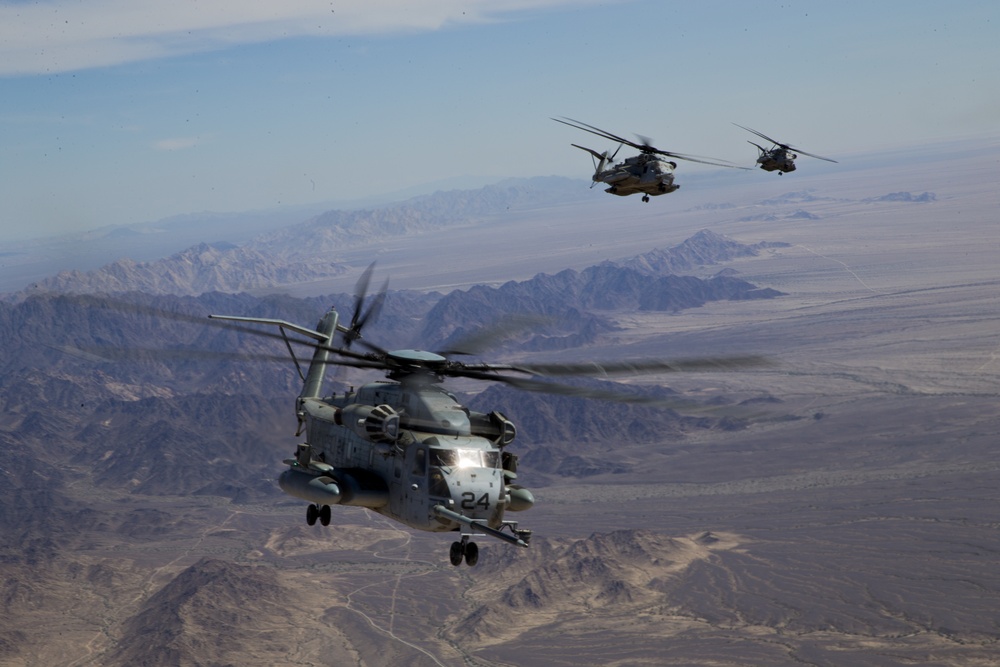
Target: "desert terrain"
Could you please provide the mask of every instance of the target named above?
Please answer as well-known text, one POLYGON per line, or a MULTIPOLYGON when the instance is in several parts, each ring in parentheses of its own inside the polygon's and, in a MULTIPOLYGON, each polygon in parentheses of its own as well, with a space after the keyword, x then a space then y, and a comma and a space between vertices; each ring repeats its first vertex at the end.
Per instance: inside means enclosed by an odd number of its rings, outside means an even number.
MULTIPOLYGON (((987 665, 1000 663, 1000 409, 1000 191, 996 188, 1000 143, 842 160, 838 166, 800 159, 800 171, 786 176, 756 172, 680 182, 680 191, 645 203, 592 191, 581 201, 511 213, 468 225, 350 248, 339 260, 357 268, 329 280, 283 286, 280 292, 297 299, 349 291, 372 258, 394 287, 439 292, 511 281, 618 260, 679 243, 704 228, 744 243, 779 242, 789 245, 694 271, 704 278, 724 270, 784 296, 767 300, 719 301, 674 313, 631 310, 611 313, 618 327, 587 346, 545 355, 547 361, 745 354, 765 355, 772 365, 747 372, 632 378, 631 384, 663 384, 708 404, 742 402, 752 413, 742 429, 694 429, 653 442, 629 440, 629 428, 586 453, 609 470, 585 475, 546 474, 535 488, 525 446, 519 480, 534 491, 537 506, 517 519, 535 532, 528 551, 481 540, 482 556, 476 568, 449 566, 446 537, 413 533, 363 509, 335 508, 331 527, 305 526, 302 504, 272 491, 281 460, 294 446, 292 400, 259 399, 247 418, 269 424, 250 460, 261 490, 248 493, 136 492, 137 484, 108 484, 98 456, 54 457, 24 473, 47 483, 5 495, 0 665, 481 665, 987 665)), ((62 424, 74 430, 51 453, 70 452, 79 425, 60 407, 43 422, 7 418, 4 474, 13 481, 23 468, 11 446, 33 430, 57 438, 62 424)), ((600 401, 582 401, 590 412, 609 409, 600 401)), ((192 438, 227 438, 227 433, 192 433, 192 438)), ((211 473, 211 451, 199 469, 211 473)))

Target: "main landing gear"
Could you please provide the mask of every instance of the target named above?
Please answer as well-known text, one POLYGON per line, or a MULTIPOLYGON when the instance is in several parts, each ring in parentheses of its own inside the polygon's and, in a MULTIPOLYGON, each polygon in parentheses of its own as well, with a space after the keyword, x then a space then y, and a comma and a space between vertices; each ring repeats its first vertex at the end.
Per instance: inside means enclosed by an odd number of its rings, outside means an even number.
POLYGON ((307 524, 311 526, 316 524, 317 518, 323 526, 329 526, 331 519, 331 509, 329 505, 322 505, 310 504, 307 508, 307 513, 306 518, 307 524))
POLYGON ((647 195, 643 195, 642 200, 644 203, 648 203, 650 201, 650 197, 647 195))
POLYGON ((469 541, 469 536, 465 535, 460 541, 453 542, 451 546, 449 555, 452 566, 460 566, 464 558, 467 565, 472 566, 477 565, 479 554, 479 549, 476 543, 469 541))

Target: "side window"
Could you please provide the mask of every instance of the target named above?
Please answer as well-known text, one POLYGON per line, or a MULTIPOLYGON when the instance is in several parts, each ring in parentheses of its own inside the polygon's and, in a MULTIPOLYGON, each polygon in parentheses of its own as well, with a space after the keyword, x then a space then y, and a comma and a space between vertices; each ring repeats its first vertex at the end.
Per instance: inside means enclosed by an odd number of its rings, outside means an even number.
POLYGON ((414 456, 413 475, 422 476, 426 473, 426 450, 423 448, 418 448, 415 452, 414 456))
POLYGON ((452 467, 458 465, 458 453, 456 450, 446 449, 431 449, 431 458, 430 465, 437 467, 452 467))

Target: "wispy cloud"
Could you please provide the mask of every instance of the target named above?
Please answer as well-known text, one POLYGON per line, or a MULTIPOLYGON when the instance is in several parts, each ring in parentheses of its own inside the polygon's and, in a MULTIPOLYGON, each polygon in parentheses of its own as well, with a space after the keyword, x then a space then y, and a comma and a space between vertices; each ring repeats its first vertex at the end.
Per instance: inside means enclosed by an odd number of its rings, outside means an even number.
POLYGON ((444 26, 502 20, 527 11, 566 5, 592 4, 593 0, 346 0, 208 0, 168 2, 161 0, 44 0, 29 3, 8 0, 0 1, 0 75, 25 75, 71 71, 214 50, 237 44, 255 43, 308 35, 338 36, 439 30, 444 26))

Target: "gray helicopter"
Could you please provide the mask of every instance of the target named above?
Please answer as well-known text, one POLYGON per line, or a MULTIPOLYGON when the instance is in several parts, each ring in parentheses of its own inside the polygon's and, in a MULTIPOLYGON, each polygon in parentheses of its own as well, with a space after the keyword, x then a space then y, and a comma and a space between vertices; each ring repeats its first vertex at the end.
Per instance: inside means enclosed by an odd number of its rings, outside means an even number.
POLYGON ((595 168, 592 186, 599 182, 609 185, 605 192, 620 196, 643 193, 642 202, 649 202, 650 196, 658 196, 676 191, 681 186, 674 182, 674 172, 677 167, 675 158, 709 165, 740 169, 746 168, 714 159, 682 154, 661 150, 652 146, 649 138, 637 135, 641 143, 636 143, 582 122, 567 118, 551 118, 555 121, 619 143, 618 148, 611 155, 606 151, 599 153, 592 149, 575 144, 571 145, 591 154, 595 168), (626 145, 641 152, 616 164, 615 159, 621 147, 626 145), (669 161, 662 158, 674 158, 669 161))
POLYGON ((576 364, 517 364, 464 363, 448 357, 464 351, 385 350, 361 338, 362 328, 376 317, 385 299, 385 288, 362 310, 372 266, 359 279, 354 311, 349 325, 340 324, 338 312, 332 307, 313 329, 276 319, 212 315, 216 319, 278 326, 281 335, 233 324, 242 331, 283 339, 304 383, 296 402, 297 436, 305 436, 278 479, 283 492, 308 502, 306 520, 309 525, 330 525, 332 505, 361 506, 416 530, 460 533, 449 550, 450 563, 476 565, 480 554, 473 535, 484 535, 521 547, 527 547, 532 533, 505 516, 533 508, 533 493, 517 483, 517 456, 505 449, 517 437, 514 423, 498 411, 483 413, 470 410, 441 385, 449 377, 505 383, 521 390, 631 402, 664 403, 660 400, 554 383, 541 377, 711 370, 731 370, 761 363, 758 357, 737 357, 685 360, 672 362, 649 360, 576 364), (332 365, 384 371, 386 379, 325 397, 322 388, 327 368, 332 365), (292 343, 308 346, 314 350, 307 371, 303 374, 292 343), (369 350, 363 353, 349 349, 356 342, 369 350), (342 338, 341 346, 333 345, 338 332, 342 338), (305 337, 290 339, 288 332, 305 337))
POLYGON ((747 141, 759 149, 759 154, 756 163, 764 170, 769 172, 778 171, 779 175, 797 170, 794 161, 798 156, 795 151, 799 154, 830 162, 836 163, 837 161, 824 157, 806 152, 790 145, 778 142, 758 131, 744 126, 733 123, 733 124, 758 136, 772 143, 772 148, 766 148, 749 140, 747 141))

